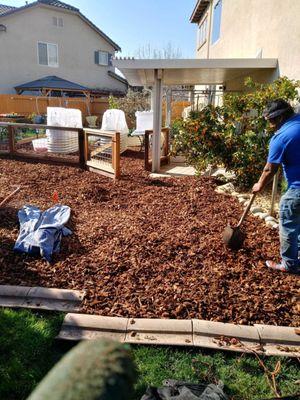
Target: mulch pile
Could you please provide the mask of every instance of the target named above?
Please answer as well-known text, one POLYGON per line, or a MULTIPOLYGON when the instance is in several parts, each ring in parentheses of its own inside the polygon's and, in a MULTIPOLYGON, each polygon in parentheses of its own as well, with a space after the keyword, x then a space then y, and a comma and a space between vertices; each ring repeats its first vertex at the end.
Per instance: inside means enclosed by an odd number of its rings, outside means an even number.
POLYGON ((247 236, 244 248, 237 252, 230 251, 223 245, 221 236, 226 223, 236 224, 243 209, 235 198, 215 194, 215 183, 207 178, 176 178, 152 180, 144 170, 140 154, 129 150, 122 159, 122 180, 115 182, 97 174, 70 167, 28 163, 11 160, 0 160, 0 199, 10 192, 11 184, 22 185, 23 189, 7 208, 0 210, 0 284, 39 286, 88 290, 83 307, 83 312, 113 316, 186 319, 191 318, 246 324, 260 323, 299 326, 299 304, 296 297, 299 293, 300 281, 297 276, 268 270, 263 266, 266 259, 279 259, 278 232, 265 227, 264 223, 250 215, 245 225, 247 236), (70 225, 74 235, 63 239, 61 253, 55 256, 51 265, 40 259, 13 253, 12 248, 18 234, 17 209, 26 203, 36 205, 43 209, 52 207, 52 195, 56 190, 59 195, 60 201, 73 209, 70 225))

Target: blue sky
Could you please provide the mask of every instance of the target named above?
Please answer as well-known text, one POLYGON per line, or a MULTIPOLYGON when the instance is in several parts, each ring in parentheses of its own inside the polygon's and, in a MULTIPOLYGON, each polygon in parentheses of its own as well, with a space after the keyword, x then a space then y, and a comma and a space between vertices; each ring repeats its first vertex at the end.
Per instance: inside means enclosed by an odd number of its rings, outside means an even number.
MULTIPOLYGON (((64 2, 71 4, 80 9, 82 13, 90 19, 102 30, 122 48, 122 56, 135 56, 138 49, 150 44, 152 48, 161 49, 165 47, 170 43, 174 49, 179 48, 184 58, 193 58, 195 55, 196 31, 196 26, 188 21, 197 0, 83 0, 65 0, 64 2)), ((21 6, 25 4, 25 0, 0 0, 1 4, 16 6, 21 6)))

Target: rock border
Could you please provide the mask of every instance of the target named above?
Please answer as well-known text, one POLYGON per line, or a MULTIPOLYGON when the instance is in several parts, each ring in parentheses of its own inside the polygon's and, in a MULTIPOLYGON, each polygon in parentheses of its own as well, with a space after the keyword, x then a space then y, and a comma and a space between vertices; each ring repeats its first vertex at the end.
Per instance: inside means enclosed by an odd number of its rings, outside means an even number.
POLYGON ((249 326, 193 319, 189 320, 154 319, 130 318, 111 317, 83 314, 68 313, 65 317, 57 339, 74 341, 95 339, 106 337, 125 343, 135 344, 181 346, 201 347, 213 349, 247 353, 254 353, 271 356, 300 357, 299 329, 291 327, 260 325, 249 326))
MULTIPOLYGON (((244 194, 238 193, 235 189, 234 185, 230 182, 223 185, 218 186, 215 190, 216 193, 225 195, 229 195, 238 199, 238 200, 244 208, 249 204, 250 194, 244 194)), ((278 219, 277 219, 272 216, 261 207, 257 206, 252 206, 250 209, 250 213, 254 216, 259 218, 265 221, 266 226, 273 229, 279 229, 279 223, 278 219)))

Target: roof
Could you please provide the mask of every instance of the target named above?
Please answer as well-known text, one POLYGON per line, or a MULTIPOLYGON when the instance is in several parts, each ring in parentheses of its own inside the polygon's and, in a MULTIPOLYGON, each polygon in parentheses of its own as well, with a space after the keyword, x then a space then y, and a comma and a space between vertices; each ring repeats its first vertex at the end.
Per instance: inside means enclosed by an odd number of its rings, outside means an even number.
POLYGON ((16 13, 20 11, 24 10, 41 5, 44 5, 61 9, 71 12, 75 13, 103 38, 109 43, 111 44, 113 48, 117 51, 121 51, 121 48, 92 22, 86 17, 81 13, 79 9, 58 0, 37 0, 37 1, 25 5, 21 7, 15 8, 17 7, 4 6, 0 5, 0 18, 6 16, 16 13))
POLYGON ((165 85, 215 85, 222 84, 235 79, 248 76, 257 71, 273 73, 278 64, 278 59, 254 59, 183 59, 145 60, 119 59, 113 60, 113 65, 121 71, 126 78, 129 84, 133 86, 153 86, 155 79, 154 77, 156 69, 162 71, 162 83, 165 85))
POLYGON ((197 2, 192 14, 190 18, 190 22, 194 23, 198 23, 201 19, 203 15, 210 3, 210 0, 197 0, 197 2))
POLYGON ((11 10, 15 9, 16 7, 4 5, 0 4, 0 15, 4 14, 11 10))
POLYGON ((62 90, 73 91, 89 91, 89 88, 83 86, 67 80, 60 78, 56 76, 47 76, 40 79, 19 85, 15 87, 16 91, 34 91, 44 89, 62 90))
POLYGON ((118 74, 112 71, 108 71, 108 75, 113 78, 117 80, 126 85, 128 85, 128 83, 126 79, 118 74))

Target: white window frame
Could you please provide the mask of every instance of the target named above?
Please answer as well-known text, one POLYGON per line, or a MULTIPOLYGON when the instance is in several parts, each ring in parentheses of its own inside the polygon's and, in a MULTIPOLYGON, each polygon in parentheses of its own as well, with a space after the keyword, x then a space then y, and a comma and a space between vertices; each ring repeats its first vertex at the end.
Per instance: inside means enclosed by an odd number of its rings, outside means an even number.
POLYGON ((64 21, 62 17, 58 17, 54 16, 52 18, 52 25, 56 27, 60 28, 64 27, 64 21))
POLYGON ((108 51, 98 50, 97 51, 99 55, 99 63, 96 65, 105 66, 109 66, 109 53, 108 51), (100 63, 100 53, 102 53, 106 55, 107 57, 107 63, 100 63))
POLYGON ((198 28, 198 35, 197 42, 198 49, 202 47, 206 42, 207 41, 208 25, 208 16, 206 15, 204 19, 202 21, 198 28))
POLYGON ((37 53, 38 65, 45 67, 58 68, 59 66, 58 48, 58 46, 57 44, 45 42, 39 41, 37 43, 37 53), (47 45, 47 60, 48 64, 46 65, 40 63, 39 52, 39 44, 42 44, 47 45), (49 55, 48 46, 51 45, 56 47, 57 60, 57 63, 55 64, 49 64, 49 55))

